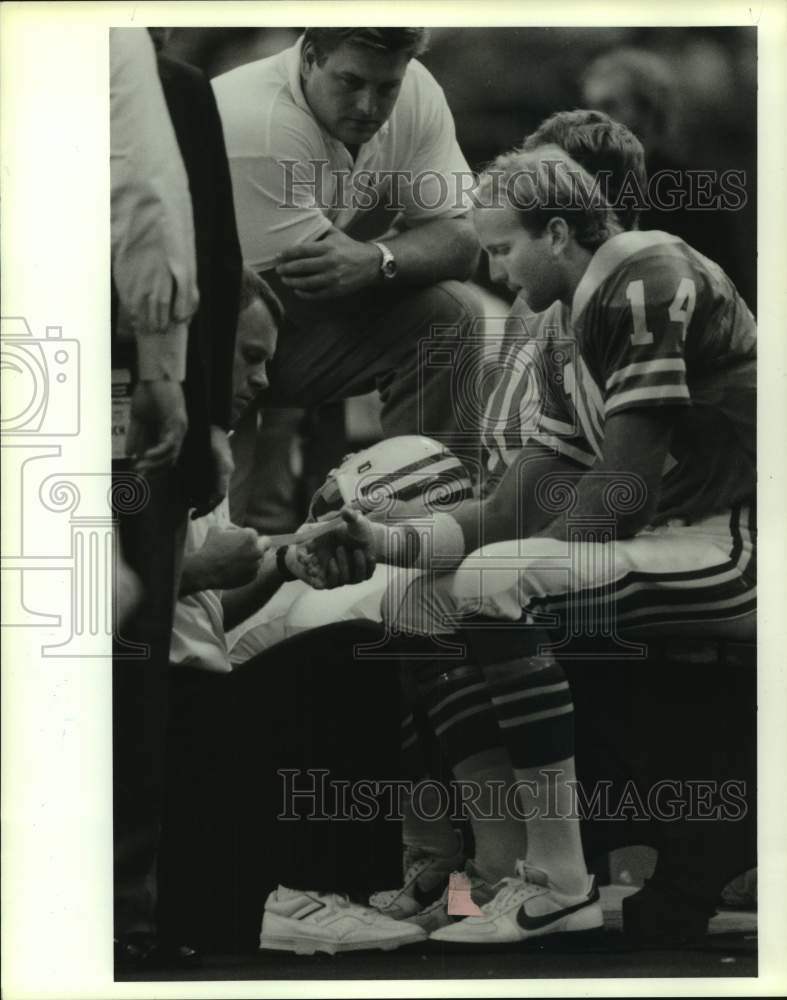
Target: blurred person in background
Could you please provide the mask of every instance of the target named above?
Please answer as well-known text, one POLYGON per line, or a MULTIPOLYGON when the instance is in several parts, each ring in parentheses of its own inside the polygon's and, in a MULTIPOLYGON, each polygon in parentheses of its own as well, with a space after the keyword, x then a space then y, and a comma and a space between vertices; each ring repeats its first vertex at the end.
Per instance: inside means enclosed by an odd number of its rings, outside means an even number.
POLYGON ((717 178, 711 178, 702 164, 686 163, 675 149, 674 128, 678 107, 678 93, 675 70, 665 58, 655 52, 631 47, 621 47, 599 56, 586 69, 582 78, 582 101, 586 107, 602 111, 628 127, 640 140, 645 150, 647 170, 650 178, 648 205, 641 208, 640 229, 665 231, 677 236, 719 264, 747 299, 751 297, 738 250, 738 240, 717 178), (696 169, 697 175, 693 181, 691 175, 696 169))

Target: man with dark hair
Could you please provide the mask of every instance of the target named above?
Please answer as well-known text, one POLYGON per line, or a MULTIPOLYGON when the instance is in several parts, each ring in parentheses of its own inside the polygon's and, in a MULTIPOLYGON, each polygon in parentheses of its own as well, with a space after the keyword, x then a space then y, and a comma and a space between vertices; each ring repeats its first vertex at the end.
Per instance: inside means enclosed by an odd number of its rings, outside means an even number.
POLYGON ((419 58, 428 48, 428 29, 406 27, 380 28, 307 28, 304 34, 304 41, 312 46, 319 65, 323 65, 329 55, 345 41, 390 53, 405 53, 410 58, 419 58))
POLYGON ((522 150, 532 150, 544 145, 555 145, 566 151, 578 163, 601 182, 601 191, 607 201, 614 209, 623 229, 632 229, 638 225, 643 196, 648 186, 644 148, 640 139, 627 127, 601 111, 585 110, 573 110, 555 113, 539 125, 537 129, 526 137, 522 145, 522 150))
POLYGON ((424 50, 426 30, 411 28, 308 29, 295 45, 273 57, 238 67, 213 81, 226 136, 244 263, 266 276, 284 304, 286 319, 265 405, 308 407, 379 389, 383 400, 382 425, 386 436, 422 432, 444 439, 463 431, 451 396, 452 366, 425 363, 418 346, 438 328, 448 329, 453 347, 480 311, 466 284, 477 260, 478 242, 468 217, 472 176, 457 143, 453 120, 441 88, 414 56, 424 50))

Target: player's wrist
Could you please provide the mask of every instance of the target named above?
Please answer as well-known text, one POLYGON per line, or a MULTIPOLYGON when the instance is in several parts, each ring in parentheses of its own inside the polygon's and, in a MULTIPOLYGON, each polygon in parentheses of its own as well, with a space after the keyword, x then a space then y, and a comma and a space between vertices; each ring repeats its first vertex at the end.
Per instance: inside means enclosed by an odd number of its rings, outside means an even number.
POLYGON ((299 570, 300 563, 297 554, 296 546, 292 545, 281 545, 275 552, 275 562, 278 573, 285 582, 291 582, 300 577, 299 570))

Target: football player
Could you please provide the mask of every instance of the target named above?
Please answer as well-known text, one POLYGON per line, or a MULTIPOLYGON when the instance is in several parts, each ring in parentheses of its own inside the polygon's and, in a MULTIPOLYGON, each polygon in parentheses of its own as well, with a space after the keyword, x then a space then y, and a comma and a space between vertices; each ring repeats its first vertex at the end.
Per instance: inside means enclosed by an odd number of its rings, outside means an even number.
MULTIPOLYGON (((594 455, 583 435, 570 398, 562 385, 562 368, 574 348, 566 305, 557 301, 542 313, 535 313, 521 297, 516 300, 507 321, 497 373, 499 379, 490 396, 483 423, 488 460, 487 496, 492 496, 496 484, 502 488, 491 505, 465 504, 461 513, 470 520, 483 509, 502 516, 507 531, 516 536, 517 505, 510 495, 518 476, 504 474, 518 459, 522 472, 525 454, 530 460, 553 454, 563 455, 569 463, 593 464, 594 455)), ((476 805, 479 816, 489 810, 489 792, 495 782, 510 787, 514 781, 509 758, 502 746, 487 686, 477 665, 457 661, 448 672, 425 663, 420 671, 412 669, 413 651, 407 648, 408 674, 419 676, 419 685, 407 684, 407 690, 435 732, 442 751, 456 778, 474 781, 480 789, 476 805)), ((601 112, 579 110, 556 113, 525 141, 531 147, 552 141, 571 152, 597 178, 608 196, 618 204, 617 215, 624 229, 637 225, 638 206, 622 192, 646 188, 643 149, 636 136, 601 112)), ((415 921, 431 931, 448 922, 446 884, 450 872, 464 865, 457 838, 447 815, 425 820, 412 809, 405 812, 403 885, 374 895, 371 902, 386 914, 415 921)), ((524 831, 522 821, 512 814, 494 824, 473 820, 475 857, 464 864, 476 903, 489 898, 489 886, 512 870, 523 849, 524 831)), ((409 711, 402 723, 402 764, 417 778, 424 776, 424 762, 413 714, 409 711)), ((316 623, 315 605, 322 606, 321 594, 313 591, 302 599, 307 616, 295 614, 292 624, 302 627, 307 619, 316 623)), ((508 285, 508 276, 495 247, 489 247, 489 262, 491 278, 508 285)), ((404 589, 408 581, 389 568, 389 603, 395 588, 404 589)), ((374 579, 384 580, 386 567, 380 565, 374 579)), ((392 473, 398 456, 390 455, 392 473)))
MULTIPOLYGON (((482 183, 481 194, 495 183, 506 197, 486 201, 475 213, 481 241, 533 310, 543 311, 557 300, 568 308, 577 351, 559 373, 594 459, 586 463, 547 451, 537 444, 522 450, 490 500, 434 517, 428 540, 411 525, 379 525, 355 517, 344 534, 384 561, 393 555, 424 567, 430 552, 459 565, 455 573, 435 579, 423 577, 389 602, 388 617, 401 628, 437 633, 461 632, 488 681, 498 720, 530 815, 526 856, 478 915, 437 929, 435 939, 468 943, 513 942, 556 932, 590 930, 602 923, 597 893, 586 872, 569 793, 573 772, 572 702, 565 678, 555 659, 534 655, 527 625, 543 610, 594 624, 611 617, 617 628, 656 626, 743 635, 754 614, 755 363, 756 339, 753 318, 730 281, 717 266, 668 233, 625 232, 589 175, 558 147, 540 147, 501 156, 482 183), (560 822, 547 822, 530 795, 546 765, 562 775, 560 822), (484 632, 466 627, 468 615, 499 626, 484 632)), ((330 550, 329 538, 312 546, 316 577, 330 550)))

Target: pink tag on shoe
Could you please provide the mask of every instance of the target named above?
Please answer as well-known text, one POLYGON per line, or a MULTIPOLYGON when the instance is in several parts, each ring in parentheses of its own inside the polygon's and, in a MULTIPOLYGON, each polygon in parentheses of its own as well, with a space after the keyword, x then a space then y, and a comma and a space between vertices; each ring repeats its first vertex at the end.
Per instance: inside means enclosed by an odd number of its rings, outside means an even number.
POLYGON ((452 916, 483 916, 482 912, 472 899, 470 885, 467 875, 463 872, 453 872, 449 878, 447 913, 452 916))

